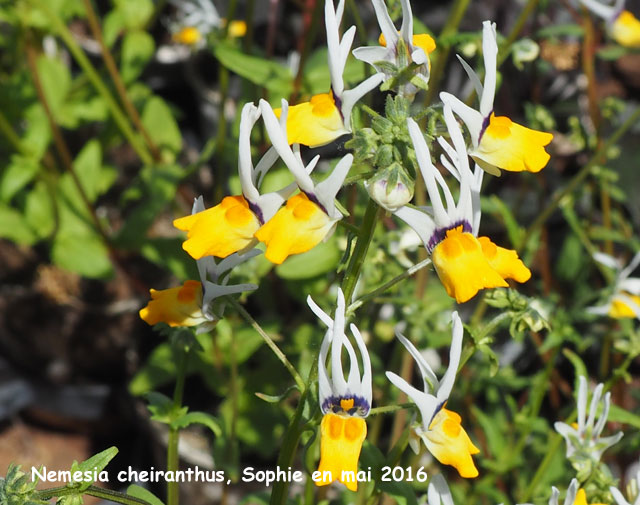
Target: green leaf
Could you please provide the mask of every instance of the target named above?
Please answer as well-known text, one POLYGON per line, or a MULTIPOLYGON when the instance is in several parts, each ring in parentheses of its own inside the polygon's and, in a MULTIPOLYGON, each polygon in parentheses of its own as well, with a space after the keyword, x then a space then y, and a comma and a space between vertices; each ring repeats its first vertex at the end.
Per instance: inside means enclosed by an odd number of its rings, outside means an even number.
POLYGON ((208 413, 196 411, 198 412, 188 412, 172 421, 171 426, 174 429, 181 429, 193 424, 201 424, 209 428, 213 432, 215 436, 220 437, 222 434, 222 430, 217 419, 208 413))
POLYGON ((615 45, 608 45, 598 50, 596 54, 598 57, 604 60, 614 61, 619 59, 628 53, 627 49, 621 46, 615 45))
POLYGON ((183 239, 175 238, 153 238, 143 243, 141 247, 140 252, 146 259, 168 270, 180 280, 194 279, 198 279, 199 275, 197 269, 196 262, 187 254, 183 251, 182 246, 183 239))
POLYGON ((240 50, 226 42, 221 42, 213 47, 214 54, 221 64, 233 72, 253 83, 266 88, 275 95, 282 96, 289 96, 293 88, 293 76, 288 68, 274 61, 246 54, 240 50))
POLYGON ((56 213, 55 204, 45 182, 39 181, 34 186, 32 190, 28 193, 26 197, 24 214, 25 220, 37 238, 41 239, 48 238, 55 229, 56 221, 56 213))
POLYGON ((62 268, 75 272, 87 277, 104 279, 110 277, 113 273, 112 265, 110 260, 109 253, 100 236, 88 230, 73 232, 61 231, 56 235, 52 246, 51 255, 53 262, 62 268))
POLYGON ((147 407, 151 414, 151 419, 166 424, 172 424, 174 420, 184 416, 188 411, 188 407, 175 406, 172 399, 161 393, 157 392, 149 392, 146 396, 146 398, 149 403, 147 407))
POLYGON ((39 165, 37 161, 32 158, 16 155, 12 155, 8 164, 4 169, 0 181, 0 201, 8 203, 16 193, 32 181, 39 169, 39 165))
POLYGON ((394 499, 397 505, 417 505, 417 498, 415 492, 410 484, 406 482, 395 482, 397 481, 386 482, 381 480, 381 472, 383 467, 387 464, 385 458, 378 448, 366 441, 364 442, 360 459, 360 468, 366 468, 371 467, 376 488, 387 494, 394 499))
POLYGON ((154 6, 152 0, 138 0, 134 1, 126 0, 115 0, 116 5, 118 10, 122 11, 123 20, 126 27, 130 29, 144 29, 154 13, 154 6))
POLYGON ((164 505, 164 503, 155 495, 150 491, 136 484, 131 484, 127 489, 127 494, 131 496, 145 501, 151 505, 164 505))
MULTIPOLYGON (((71 467, 71 475, 75 472, 83 472, 99 473, 104 470, 110 461, 117 455, 118 451, 116 447, 113 446, 99 453, 80 463, 74 461, 71 467)), ((79 484, 74 482, 67 485, 67 487, 77 488, 81 492, 87 489, 95 481, 91 480, 82 480, 79 484)))
POLYGON ((584 33, 583 27, 577 24, 552 24, 554 25, 547 26, 537 31, 536 38, 561 37, 567 36, 576 37, 582 37, 584 33))
POLYGON ((139 30, 135 30, 126 34, 122 43, 121 64, 121 75, 126 84, 135 80, 142 72, 150 59, 153 55, 155 48, 155 44, 152 36, 145 31, 139 30))
POLYGON ((71 76, 68 68, 59 60, 42 55, 37 58, 36 66, 44 94, 53 116, 61 125, 66 127, 75 125, 69 123, 63 112, 63 106, 67 98, 71 84, 71 76))
POLYGON ((110 47, 114 44, 118 37, 125 27, 125 17, 122 10, 115 8, 108 13, 104 18, 103 25, 103 37, 106 45, 110 47))
POLYGON ((87 142, 74 161, 73 164, 75 172, 89 201, 93 203, 99 195, 107 191, 116 179, 117 173, 113 167, 102 167, 102 152, 100 144, 97 139, 93 139, 87 142))
POLYGON ((618 422, 626 424, 635 427, 636 429, 640 429, 640 415, 635 414, 628 411, 614 404, 611 404, 610 407, 608 418, 609 421, 618 422))
POLYGON ((37 237, 21 213, 15 209, 4 204, 0 204, 0 237, 7 238, 19 244, 26 245, 30 245, 37 241, 37 237))
POLYGON ((276 273, 281 277, 285 279, 296 280, 312 278, 326 273, 335 270, 341 256, 337 246, 336 239, 333 237, 326 242, 322 243, 305 253, 291 256, 283 263, 276 267, 276 273))
POLYGON ((163 159, 170 161, 174 160, 176 154, 182 149, 182 138, 177 124, 167 104, 160 97, 154 96, 147 101, 144 107, 142 114, 142 122, 152 140, 159 148, 163 150, 163 159))

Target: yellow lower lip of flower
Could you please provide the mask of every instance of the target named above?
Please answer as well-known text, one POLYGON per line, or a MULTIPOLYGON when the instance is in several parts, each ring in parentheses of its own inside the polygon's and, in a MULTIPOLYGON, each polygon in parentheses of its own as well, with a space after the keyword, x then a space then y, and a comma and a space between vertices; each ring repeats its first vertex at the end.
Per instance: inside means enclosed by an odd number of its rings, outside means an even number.
POLYGON ((436 44, 434 39, 430 35, 425 33, 426 34, 417 34, 413 36, 413 42, 412 40, 413 45, 422 49, 428 55, 433 52, 436 48, 436 44))
POLYGON ((330 413, 326 413, 323 418, 321 424, 321 455, 318 469, 321 479, 315 481, 317 486, 327 485, 336 480, 341 481, 350 491, 357 491, 357 481, 355 477, 358 470, 358 461, 362 445, 367 433, 367 428, 365 420, 359 417, 351 417, 330 413))
POLYGON ((193 280, 188 280, 182 286, 163 290, 150 289, 151 299, 147 305, 139 311, 140 317, 151 326, 163 322, 173 327, 180 326, 195 326, 208 321, 202 313, 202 286, 200 282, 193 280))
POLYGON ((247 31, 247 25, 245 21, 239 20, 234 20, 229 23, 228 28, 228 36, 233 38, 244 37, 247 31))
POLYGON ((464 303, 476 295, 479 290, 487 288, 504 287, 508 286, 505 280, 491 265, 483 253, 482 247, 477 238, 470 233, 464 232, 462 226, 446 231, 446 238, 436 245, 431 254, 434 267, 446 290, 448 295, 456 299, 457 303, 464 303))
POLYGON ((428 449, 441 464, 453 466, 463 478, 474 478, 478 476, 478 471, 471 456, 480 452, 478 448, 474 445, 461 425, 461 418, 458 414, 443 407, 434 417, 427 431, 423 435, 428 449))
POLYGON ((279 210, 276 214, 255 233, 255 238, 267 245, 265 256, 271 262, 281 264, 289 255, 307 252, 321 242, 331 231, 335 223, 317 204, 313 202, 302 192, 290 198, 284 207, 279 210))
POLYGON ((248 203, 243 196, 230 196, 224 198, 221 203, 214 207, 201 212, 180 218, 173 221, 174 227, 187 232, 187 239, 183 244, 183 249, 188 252, 190 256, 197 260, 205 256, 215 256, 224 258, 236 252, 245 250, 255 244, 254 233, 259 229, 260 224, 256 216, 250 209, 248 203))
MULTIPOLYGON (((539 172, 546 165, 550 158, 544 147, 548 145, 554 137, 551 133, 542 132, 530 129, 513 122, 508 117, 491 115, 488 125, 482 134, 478 147, 470 153, 476 162, 484 168, 488 165, 509 171, 516 172, 526 171, 531 172, 539 172)), ((492 169, 487 169, 490 173, 492 169)))
POLYGON ((633 48, 640 47, 640 21, 630 12, 625 10, 616 18, 611 27, 611 36, 616 42, 625 47, 633 48))
MULTIPOLYGON (((296 143, 312 147, 324 145, 349 132, 345 126, 343 120, 332 93, 313 95, 310 101, 288 107, 287 124, 287 136, 289 145, 296 143)), ((274 109, 275 116, 280 117, 282 109, 274 109)))
MULTIPOLYGON (((622 300, 616 298, 611 302, 611 306, 608 315, 610 317, 618 319, 633 318, 637 317, 636 313, 632 309, 629 305, 622 300)), ((624 293, 627 297, 631 299, 634 303, 640 306, 640 296, 632 295, 624 293)))
POLYGON ((185 27, 173 35, 172 39, 176 42, 187 45, 194 45, 202 40, 202 35, 200 31, 195 27, 185 27))
POLYGON ((495 244, 487 237, 479 237, 478 240, 482 248, 483 254, 493 269, 497 271, 500 276, 504 279, 512 279, 520 283, 528 281, 531 276, 531 272, 519 258, 516 251, 500 247, 495 244))

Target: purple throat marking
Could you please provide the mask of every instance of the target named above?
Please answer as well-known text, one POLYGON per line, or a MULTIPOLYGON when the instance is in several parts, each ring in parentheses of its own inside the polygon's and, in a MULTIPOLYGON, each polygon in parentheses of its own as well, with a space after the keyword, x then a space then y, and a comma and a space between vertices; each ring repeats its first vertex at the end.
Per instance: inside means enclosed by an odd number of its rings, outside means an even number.
POLYGON ((472 233, 472 228, 470 224, 467 220, 459 220, 450 226, 436 229, 429 239, 427 246, 427 249, 430 255, 433 250, 439 243, 443 241, 446 237, 447 232, 456 228, 462 226, 463 233, 472 233))
POLYGON ((321 409, 324 414, 331 412, 336 414, 344 412, 352 416, 355 415, 362 417, 364 417, 369 414, 370 406, 365 398, 355 395, 347 395, 345 396, 330 396, 324 399, 321 406, 321 409), (344 400, 352 400, 354 401, 352 409, 345 411, 342 407, 340 402, 344 400))

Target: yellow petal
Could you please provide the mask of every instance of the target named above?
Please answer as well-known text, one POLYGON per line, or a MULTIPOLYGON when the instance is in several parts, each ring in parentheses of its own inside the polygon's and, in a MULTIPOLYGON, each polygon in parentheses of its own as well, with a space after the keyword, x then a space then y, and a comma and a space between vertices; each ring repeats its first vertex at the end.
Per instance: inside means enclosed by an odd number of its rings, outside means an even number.
MULTIPOLYGON (((293 106, 289 106, 287 118, 287 135, 289 144, 297 143, 311 147, 324 145, 349 132, 344 125, 343 119, 331 92, 312 96, 309 102, 304 102, 293 106)), ((282 109, 274 109, 275 116, 280 117, 282 109)))
MULTIPOLYGON (((588 505, 587 500, 586 494, 585 490, 581 488, 577 491, 575 499, 573 503, 573 505, 588 505)), ((593 503, 589 505, 603 505, 605 504, 601 504, 593 503)))
MULTIPOLYGON (((636 314, 627 303, 615 297, 611 304, 611 307, 608 314, 610 317, 618 319, 629 318, 633 318, 637 317, 636 314)), ((640 307, 640 296, 632 295, 627 293, 623 293, 629 298, 636 304, 640 307)))
POLYGON ((176 228, 187 232, 187 239, 183 244, 183 249, 188 252, 190 256, 196 259, 211 255, 224 258, 235 252, 241 251, 252 246, 255 242, 253 235, 260 228, 260 223, 243 196, 230 196, 224 198, 220 204, 204 211, 177 219, 173 223, 176 228))
POLYGON ((449 296, 454 297, 458 303, 464 303, 473 297, 480 289, 500 287, 507 287, 507 283, 491 265, 483 253, 481 245, 477 238, 470 233, 462 231, 462 226, 446 231, 446 238, 436 245, 432 252, 432 260, 437 273, 443 284, 449 296))
POLYGON ((426 34, 417 34, 413 36, 413 45, 422 49, 428 55, 433 52, 436 48, 436 44, 434 39, 430 35, 426 34))
POLYGON ((173 35, 172 39, 176 42, 187 45, 193 45, 198 43, 202 39, 202 35, 199 30, 195 27, 185 27, 173 35))
POLYGON ((316 481, 316 485, 321 486, 327 485, 336 480, 341 481, 350 491, 356 491, 358 486, 355 477, 358 470, 358 461, 362 445, 367 433, 367 428, 365 420, 359 417, 349 417, 328 413, 323 416, 321 424, 321 455, 318 470, 322 479, 316 481), (329 474, 324 472, 330 472, 331 478, 329 479, 329 474))
POLYGON ((553 137, 551 133, 542 132, 530 129, 513 122, 506 116, 496 116, 492 114, 488 125, 482 135, 478 146, 471 154, 475 161, 484 168, 488 164, 509 171, 519 172, 521 171, 538 172, 546 165, 550 157, 543 147, 550 143, 553 137))
POLYGON ((611 35, 614 40, 622 46, 634 48, 635 47, 640 47, 640 22, 633 14, 625 10, 616 18, 611 27, 611 35))
POLYGON ((139 312, 140 317, 150 325, 154 325, 160 322, 163 322, 173 327, 178 326, 195 326, 208 321, 204 316, 201 309, 202 301, 202 286, 200 282, 193 280, 188 280, 182 286, 159 291, 152 289, 150 290, 151 298, 146 307, 142 308, 139 312))
POLYGON ((461 418, 458 414, 443 407, 435 416, 428 429, 424 434, 425 442, 429 451, 443 464, 455 467, 458 471, 461 477, 468 478, 478 477, 478 471, 471 456, 480 452, 478 448, 474 445, 461 425, 461 418))
POLYGON ((495 244, 487 237, 479 237, 478 240, 481 245, 483 253, 491 266, 504 279, 512 279, 518 282, 523 283, 530 279, 532 273, 519 258, 516 251, 500 247, 495 244))
POLYGON ((289 255, 301 253, 308 251, 314 247, 324 239, 332 229, 335 223, 317 204, 313 202, 303 193, 299 193, 288 200, 285 207, 281 208, 274 217, 262 226, 255 234, 256 238, 267 245, 265 256, 272 263, 281 264, 289 255))
POLYGON ((245 21, 240 20, 236 20, 229 23, 228 31, 228 35, 233 38, 236 38, 245 36, 247 31, 247 25, 245 21))

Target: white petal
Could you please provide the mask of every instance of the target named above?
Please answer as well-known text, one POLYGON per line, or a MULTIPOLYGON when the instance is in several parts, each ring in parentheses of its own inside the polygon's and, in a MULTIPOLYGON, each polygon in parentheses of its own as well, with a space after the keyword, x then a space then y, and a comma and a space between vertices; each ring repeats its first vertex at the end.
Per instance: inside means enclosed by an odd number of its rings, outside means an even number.
POLYGON ((264 177, 268 171, 275 163, 279 159, 279 155, 273 146, 267 150, 263 156, 259 161, 255 167, 253 171, 253 179, 255 186, 259 188, 261 186, 264 177))
POLYGON ((372 2, 380 28, 385 38, 387 47, 391 48, 395 48, 399 39, 399 34, 393 22, 388 13, 384 0, 372 0, 372 2))
POLYGON ((582 4, 586 6, 590 11, 599 16, 608 22, 613 22, 616 12, 615 8, 604 4, 596 0, 580 0, 582 4))
POLYGON ((635 254, 635 255, 627 266, 621 271, 619 275, 620 279, 624 279, 628 277, 640 264, 640 252, 635 254))
POLYGON ((239 131, 238 170, 240 180, 242 188, 242 192, 246 199, 253 203, 256 202, 259 196, 259 192, 255 185, 253 165, 251 154, 251 142, 250 138, 252 129, 255 123, 260 116, 260 110, 252 103, 246 103, 242 110, 239 131))
POLYGON ((427 362, 415 346, 405 337, 397 331, 396 336, 409 352, 416 362, 420 370, 423 381, 423 388, 425 393, 429 393, 432 388, 437 389, 439 384, 437 377, 427 362))
POLYGON ((351 323, 350 328, 359 348, 363 363, 363 371, 360 392, 361 396, 366 399, 370 407, 372 404, 372 376, 371 363, 367 348, 361 335, 357 327, 351 323))
POLYGON ((214 279, 216 281, 226 273, 238 265, 261 254, 263 252, 258 249, 253 249, 243 254, 235 253, 228 256, 215 265, 213 271, 209 270, 212 274, 214 279))
POLYGON ((404 206, 394 212, 395 216, 401 219, 411 227, 418 235, 427 248, 429 241, 435 230, 435 223, 432 217, 428 215, 424 212, 407 206, 404 206))
POLYGON ((430 480, 428 488, 428 505, 454 505, 454 504, 450 490, 442 474, 436 474, 430 480))
POLYGON ((463 326, 458 313, 454 311, 452 314, 452 340, 450 350, 449 364, 438 389, 436 396, 440 403, 447 400, 450 395, 455 379, 460 361, 462 347, 463 333, 463 326))
POLYGON ((343 217, 335 206, 334 201, 338 192, 341 188, 353 162, 353 154, 347 154, 338 162, 330 175, 315 187, 314 193, 318 200, 328 212, 329 217, 336 219, 343 217))
POLYGON ((401 0, 402 14, 402 22, 400 32, 401 37, 403 38, 408 47, 412 47, 413 35, 413 17, 412 12, 411 5, 409 0, 401 0))
POLYGON ((480 105, 479 110, 483 117, 488 117, 493 110, 493 106, 496 89, 497 73, 497 60, 498 48, 497 43, 496 28, 495 24, 490 21, 483 21, 483 51, 485 70, 484 86, 480 101, 480 105))
POLYGON ((549 500, 548 504, 551 505, 558 505, 559 491, 555 486, 552 486, 552 494, 549 500))
POLYGON ((355 58, 373 66, 376 62, 383 61, 395 62, 395 58, 392 51, 388 47, 376 46, 365 46, 354 49, 352 52, 355 58))
POLYGON ((578 489, 578 482, 576 478, 572 479, 569 487, 564 501, 564 505, 573 505, 575 501, 575 499, 578 489))
POLYGON ((594 260, 602 264, 603 265, 615 270, 619 270, 622 268, 622 264, 620 260, 610 255, 600 252, 595 252, 593 255, 594 260))
POLYGON ((617 286, 620 291, 626 292, 632 295, 640 296, 640 278, 627 278, 618 282, 618 286, 617 286))
POLYGON ((483 87, 477 74, 465 60, 461 56, 457 55, 456 56, 462 65, 470 80, 474 88, 479 100, 482 96, 483 92, 483 87))
POLYGON ((331 384, 329 380, 326 366, 326 362, 328 351, 332 336, 332 329, 328 329, 326 332, 322 342, 318 360, 318 371, 319 393, 319 401, 321 409, 324 401, 332 395, 332 391, 331 384))
POLYGON ((307 298, 307 303, 308 305, 314 313, 327 327, 330 331, 333 327, 333 319, 319 307, 311 297, 310 294, 307 298))
POLYGON ((351 129, 351 113, 354 106, 364 95, 378 86, 384 79, 384 74, 378 73, 371 76, 351 90, 343 91, 342 98, 341 112, 344 119, 344 126, 350 133, 351 129))
POLYGON ((581 434, 584 432, 586 417, 587 391, 587 382, 585 376, 579 376, 579 388, 578 393, 577 410, 578 430, 581 434))
POLYGON ((333 0, 325 0, 325 22, 327 38, 328 54, 328 61, 332 85, 335 91, 339 96, 342 92, 344 87, 342 78, 343 68, 341 64, 339 32, 339 22, 336 18, 336 14, 334 10, 333 0))
POLYGON ((469 131, 474 147, 477 147, 479 143, 480 133, 481 133, 484 119, 481 113, 470 107, 453 95, 445 92, 440 92, 440 98, 444 103, 449 105, 456 114, 463 120, 469 131))
POLYGON ((337 394, 343 394, 347 388, 347 384, 344 379, 341 357, 344 340, 345 310, 345 303, 344 296, 341 289, 339 289, 335 314, 332 332, 331 361, 333 391, 337 394))
POLYGON ((386 374, 387 378, 399 389, 405 393, 416 405, 420 411, 424 429, 427 430, 437 407, 438 407, 438 402, 435 396, 420 391, 408 383, 403 379, 393 372, 387 371, 386 374))
POLYGON ((597 439, 600 435, 605 426, 610 408, 610 401, 611 393, 607 392, 604 396, 603 401, 603 405, 601 413, 599 418, 593 430, 593 437, 597 439))
POLYGON ((604 386, 602 383, 599 383, 593 392, 589 412, 589 416, 585 427, 592 429, 594 425, 595 421, 595 417, 602 393, 604 386))
POLYGON ((631 505, 617 488, 610 486, 610 491, 617 505, 631 505))

